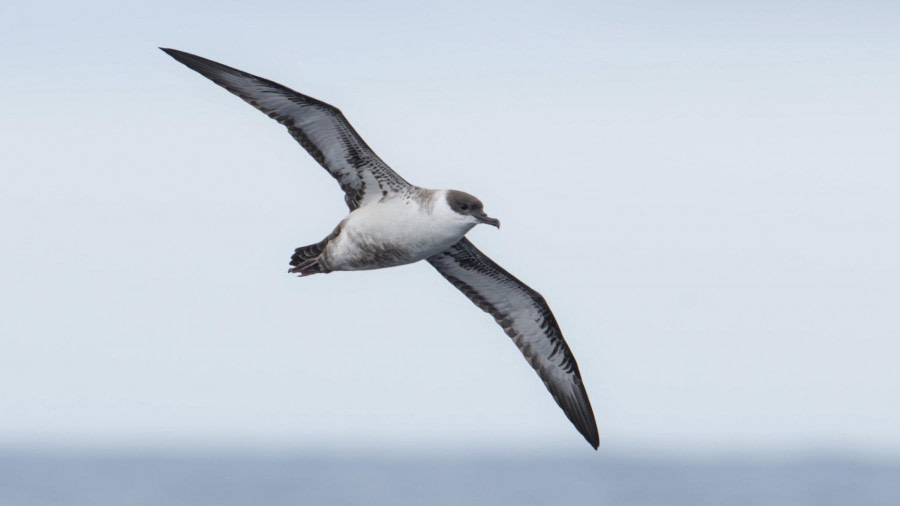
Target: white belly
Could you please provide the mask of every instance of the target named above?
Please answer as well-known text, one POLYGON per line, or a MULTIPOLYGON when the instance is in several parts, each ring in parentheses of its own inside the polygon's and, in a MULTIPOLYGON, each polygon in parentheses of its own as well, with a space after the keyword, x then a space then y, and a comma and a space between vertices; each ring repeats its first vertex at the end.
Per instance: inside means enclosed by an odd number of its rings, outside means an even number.
POLYGON ((427 258, 444 250, 461 239, 475 225, 461 220, 450 211, 441 208, 442 202, 423 202, 413 198, 398 197, 370 204, 353 211, 342 223, 339 235, 330 241, 324 252, 325 261, 330 270, 366 270, 406 264, 427 258))

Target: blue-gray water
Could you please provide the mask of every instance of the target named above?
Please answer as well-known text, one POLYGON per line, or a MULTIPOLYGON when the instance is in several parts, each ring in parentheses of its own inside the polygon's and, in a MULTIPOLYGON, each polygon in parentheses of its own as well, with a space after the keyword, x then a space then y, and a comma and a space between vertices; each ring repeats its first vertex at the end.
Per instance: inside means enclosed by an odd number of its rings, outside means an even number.
POLYGON ((0 452, 0 506, 108 506, 367 505, 555 505, 580 504, 692 506, 789 505, 831 506, 900 505, 900 462, 837 458, 757 459, 725 459, 629 458, 595 455, 581 459, 535 458, 433 458, 270 457, 233 454, 198 456, 179 454, 80 456, 27 452, 0 452))

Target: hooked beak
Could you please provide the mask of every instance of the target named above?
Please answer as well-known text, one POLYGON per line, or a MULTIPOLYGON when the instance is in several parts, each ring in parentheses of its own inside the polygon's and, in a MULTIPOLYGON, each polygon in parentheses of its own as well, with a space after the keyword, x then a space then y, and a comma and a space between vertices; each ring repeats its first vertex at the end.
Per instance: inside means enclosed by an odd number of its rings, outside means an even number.
POLYGON ((484 212, 477 214, 472 214, 480 224, 481 223, 489 225, 494 226, 499 229, 500 227, 500 222, 498 219, 492 218, 488 216, 484 212))

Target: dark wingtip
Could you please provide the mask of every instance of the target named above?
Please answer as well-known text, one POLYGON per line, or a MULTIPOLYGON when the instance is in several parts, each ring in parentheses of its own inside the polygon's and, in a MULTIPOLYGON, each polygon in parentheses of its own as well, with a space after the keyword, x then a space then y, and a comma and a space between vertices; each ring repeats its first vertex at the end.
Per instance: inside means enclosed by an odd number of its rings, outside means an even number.
POLYGON ((599 450, 599 435, 596 424, 592 416, 590 416, 590 421, 585 421, 584 425, 580 424, 576 424, 576 427, 585 439, 593 448, 595 450, 599 450))
POLYGON ((158 48, 176 60, 194 69, 197 61, 204 61, 205 59, 189 53, 175 49, 159 47, 161 48, 158 48))
POLYGON ((205 59, 189 53, 182 51, 174 49, 169 48, 159 47, 159 49, 180 62, 187 64, 188 61, 195 60, 205 60, 205 59))
POLYGON ((230 67, 209 59, 179 50, 160 47, 161 50, 179 62, 219 84, 233 93, 237 94, 246 100, 248 99, 236 92, 234 88, 230 86, 222 80, 220 76, 224 74, 244 78, 253 79, 260 82, 264 82, 276 87, 283 87, 277 84, 257 77, 237 69, 230 67))
POLYGON ((577 407, 560 405, 578 431, 596 451, 599 447, 599 433, 595 417, 588 396, 581 383, 579 374, 578 378, 580 387, 579 390, 580 395, 576 396, 577 402, 577 407))
POLYGON ((594 434, 593 434, 591 438, 586 438, 595 451, 599 451, 599 437, 596 433, 594 434))

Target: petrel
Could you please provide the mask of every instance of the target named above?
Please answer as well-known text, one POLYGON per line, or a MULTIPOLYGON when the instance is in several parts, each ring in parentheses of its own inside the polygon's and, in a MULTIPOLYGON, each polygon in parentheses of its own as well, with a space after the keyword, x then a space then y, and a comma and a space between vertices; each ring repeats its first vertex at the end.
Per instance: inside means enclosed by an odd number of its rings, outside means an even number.
POLYGON ((198 56, 172 49, 160 48, 167 54, 221 86, 285 126, 292 137, 339 182, 350 212, 326 238, 314 244, 297 248, 291 259, 289 272, 301 276, 323 273, 384 268, 425 260, 478 307, 491 315, 513 341, 537 373, 564 413, 594 449, 600 444, 593 412, 576 362, 549 307, 541 295, 509 273, 475 247, 464 235, 478 223, 500 227, 500 221, 488 216, 481 201, 468 193, 455 190, 432 190, 410 184, 396 173, 374 153, 337 108, 274 82, 198 56))

